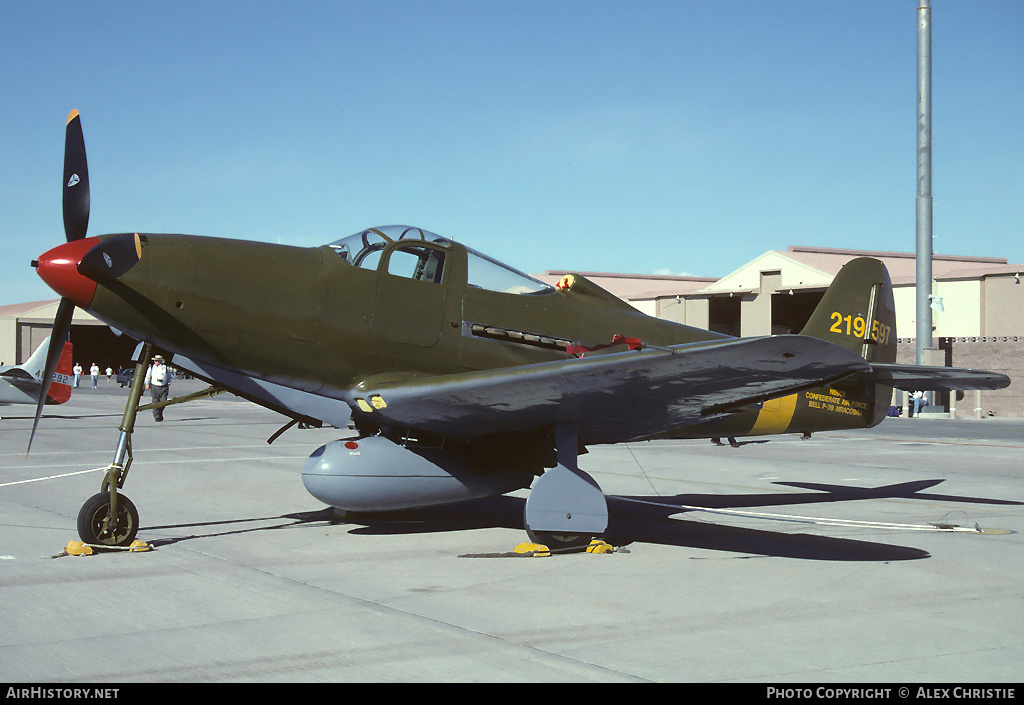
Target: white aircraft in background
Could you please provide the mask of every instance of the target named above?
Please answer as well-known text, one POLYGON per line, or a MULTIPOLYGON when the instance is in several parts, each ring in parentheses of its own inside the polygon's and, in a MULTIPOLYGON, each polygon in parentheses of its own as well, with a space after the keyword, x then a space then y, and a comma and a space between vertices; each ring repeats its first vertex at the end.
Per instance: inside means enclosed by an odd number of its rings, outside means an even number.
MULTIPOLYGON (((37 348, 24 364, 0 367, 0 404, 37 404, 43 384, 43 373, 49 341, 48 337, 37 348)), ((66 341, 54 372, 52 381, 47 392, 46 404, 62 404, 70 398, 72 381, 72 344, 66 341)))

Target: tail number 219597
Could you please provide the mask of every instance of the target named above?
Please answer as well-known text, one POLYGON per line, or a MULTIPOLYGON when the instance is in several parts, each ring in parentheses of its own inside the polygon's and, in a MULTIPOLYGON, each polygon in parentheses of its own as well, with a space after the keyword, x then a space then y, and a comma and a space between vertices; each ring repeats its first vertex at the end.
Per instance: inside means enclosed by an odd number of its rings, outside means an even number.
MULTIPOLYGON (((843 315, 838 312, 831 312, 831 319, 833 323, 829 330, 834 333, 852 335, 859 339, 865 339, 867 321, 861 316, 843 315)), ((888 344, 891 331, 891 327, 875 319, 872 323, 870 338, 880 344, 888 344)))

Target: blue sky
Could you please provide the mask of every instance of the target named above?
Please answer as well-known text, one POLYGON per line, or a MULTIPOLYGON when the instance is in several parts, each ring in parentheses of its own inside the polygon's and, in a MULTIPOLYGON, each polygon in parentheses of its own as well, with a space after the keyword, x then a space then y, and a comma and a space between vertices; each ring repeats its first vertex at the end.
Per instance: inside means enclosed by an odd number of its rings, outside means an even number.
MULTIPOLYGON (((741 0, 587 0, 372 0, 320 2, 69 2, 2 0, 0 12, 0 236, 7 247, 0 269, 0 305, 54 297, 28 262, 63 239, 60 205, 64 120, 71 107, 81 111, 89 158, 92 204, 89 232, 177 232, 314 246, 376 224, 409 223, 452 237, 530 273, 558 269, 723 276, 765 251, 795 245, 909 251, 915 248, 916 146, 916 0, 741 0)), ((934 252, 1024 260, 1024 83, 1024 3, 989 0, 933 0, 934 252)))

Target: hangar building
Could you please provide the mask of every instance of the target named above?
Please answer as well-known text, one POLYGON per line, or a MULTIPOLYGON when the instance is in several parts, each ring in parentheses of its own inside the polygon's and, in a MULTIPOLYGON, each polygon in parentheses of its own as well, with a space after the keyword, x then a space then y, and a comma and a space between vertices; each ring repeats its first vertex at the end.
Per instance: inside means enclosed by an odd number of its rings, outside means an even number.
MULTIPOLYGON (((50 335, 60 300, 49 300, 0 306, 0 361, 4 364, 20 364, 27 360, 31 353, 50 335)), ((115 334, 108 326, 76 307, 74 311, 70 338, 73 345, 74 360, 80 363, 87 370, 94 361, 103 369, 109 366, 116 371, 121 366, 129 366, 132 354, 137 344, 133 339, 115 334)))

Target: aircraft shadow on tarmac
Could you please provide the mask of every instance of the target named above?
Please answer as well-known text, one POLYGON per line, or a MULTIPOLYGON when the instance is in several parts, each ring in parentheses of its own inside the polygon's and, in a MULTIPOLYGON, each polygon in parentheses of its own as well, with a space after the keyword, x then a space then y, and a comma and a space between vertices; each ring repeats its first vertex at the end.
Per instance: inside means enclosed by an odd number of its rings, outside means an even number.
MULTIPOLYGON (((797 482, 775 482, 815 492, 744 494, 684 494, 672 496, 609 496, 609 526, 603 538, 616 547, 648 543, 742 554, 743 559, 756 556, 832 561, 860 561, 879 562, 930 558, 929 552, 916 548, 863 540, 825 536, 791 531, 796 524, 780 520, 786 530, 775 531, 734 526, 714 520, 687 520, 672 517, 692 512, 682 505, 712 509, 738 509, 897 498, 1008 505, 1024 504, 1017 501, 925 493, 920 492, 944 481, 938 478, 870 488, 797 482)), ((446 506, 372 514, 348 514, 340 518, 330 509, 267 517, 142 528, 142 530, 209 529, 184 536, 150 541, 156 548, 191 539, 326 524, 350 528, 351 535, 414 535, 501 527, 522 530, 525 498, 502 496, 446 506), (273 526, 238 527, 237 525, 285 519, 273 526)))
MULTIPOLYGON (((648 543, 715 550, 726 552, 815 560, 868 561, 912 560, 930 557, 925 550, 882 543, 791 532, 793 523, 782 524, 790 530, 778 531, 737 527, 715 521, 691 521, 671 518, 689 512, 683 505, 713 509, 734 509, 828 503, 867 499, 900 498, 993 504, 1023 504, 1015 501, 924 493, 920 492, 944 481, 936 478, 872 488, 806 483, 775 483, 817 491, 792 493, 709 495, 686 494, 671 496, 609 496, 609 526, 603 538, 614 546, 648 543)), ((363 525, 351 531, 355 534, 429 533, 501 526, 521 530, 524 499, 511 497, 499 497, 450 506, 388 514, 347 516, 345 522, 363 525)))
MULTIPOLYGON (((680 495, 672 497, 657 496, 620 498, 609 495, 609 526, 602 538, 617 548, 634 544, 654 544, 712 550, 736 554, 832 561, 889 561, 927 558, 931 554, 919 549, 851 539, 738 527, 712 521, 690 521, 670 518, 688 510, 663 505, 679 503, 707 506, 714 503, 723 508, 729 504, 729 496, 680 495)), ((432 533, 442 531, 460 531, 499 526, 521 530, 525 500, 511 497, 499 497, 465 504, 459 507, 437 508, 374 516, 346 517, 346 522, 363 524, 362 528, 352 529, 352 534, 432 533)), ((741 494, 735 506, 750 506, 741 494)))

